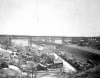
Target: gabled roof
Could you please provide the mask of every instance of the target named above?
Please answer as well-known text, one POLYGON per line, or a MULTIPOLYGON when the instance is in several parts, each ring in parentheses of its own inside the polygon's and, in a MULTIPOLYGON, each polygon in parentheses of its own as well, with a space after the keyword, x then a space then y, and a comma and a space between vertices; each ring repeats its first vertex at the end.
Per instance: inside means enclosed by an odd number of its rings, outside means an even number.
POLYGON ((49 53, 52 54, 54 57, 54 63, 63 63, 63 68, 65 72, 76 72, 77 70, 70 64, 59 56, 55 53, 49 53))

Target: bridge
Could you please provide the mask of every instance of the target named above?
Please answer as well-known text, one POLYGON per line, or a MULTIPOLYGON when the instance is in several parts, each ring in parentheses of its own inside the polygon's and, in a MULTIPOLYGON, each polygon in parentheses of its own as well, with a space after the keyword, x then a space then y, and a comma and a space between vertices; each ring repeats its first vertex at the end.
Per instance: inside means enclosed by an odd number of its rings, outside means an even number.
POLYGON ((15 39, 15 40, 19 39, 23 40, 27 40, 28 41, 28 45, 30 45, 35 42, 41 42, 52 43, 63 44, 67 42, 67 43, 70 42, 76 42, 77 43, 82 40, 86 42, 95 43, 100 43, 100 37, 73 37, 59 36, 32 36, 18 35, 0 35, 0 39, 6 39, 10 42, 8 43, 11 44, 11 41, 15 39))

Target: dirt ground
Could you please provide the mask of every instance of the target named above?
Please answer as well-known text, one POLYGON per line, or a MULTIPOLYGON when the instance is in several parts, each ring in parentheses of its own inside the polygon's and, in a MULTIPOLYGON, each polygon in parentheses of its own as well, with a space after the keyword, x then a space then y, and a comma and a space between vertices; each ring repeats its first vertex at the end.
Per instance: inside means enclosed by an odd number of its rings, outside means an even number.
POLYGON ((45 71, 41 72, 43 71, 38 72, 36 78, 67 78, 68 77, 67 73, 65 76, 64 74, 62 75, 59 70, 60 69, 50 69, 52 70, 45 71))
POLYGON ((65 45, 68 46, 76 48, 90 52, 97 53, 95 54, 100 54, 100 50, 94 49, 90 47, 82 46, 83 47, 76 45, 65 45))

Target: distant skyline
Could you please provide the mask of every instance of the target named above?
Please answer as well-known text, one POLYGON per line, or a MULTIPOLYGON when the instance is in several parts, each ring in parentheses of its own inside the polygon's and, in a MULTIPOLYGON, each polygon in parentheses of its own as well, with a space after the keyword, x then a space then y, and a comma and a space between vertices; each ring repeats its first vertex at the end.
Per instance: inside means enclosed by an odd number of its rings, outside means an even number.
POLYGON ((39 36, 90 36, 100 36, 100 0, 0 0, 0 34, 9 35, 22 35, 39 36))

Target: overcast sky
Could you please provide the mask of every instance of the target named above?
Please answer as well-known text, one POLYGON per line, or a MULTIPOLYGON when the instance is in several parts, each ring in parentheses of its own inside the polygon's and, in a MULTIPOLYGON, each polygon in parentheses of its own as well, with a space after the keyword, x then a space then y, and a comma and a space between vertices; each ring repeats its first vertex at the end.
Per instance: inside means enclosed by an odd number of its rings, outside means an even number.
POLYGON ((45 35, 52 36, 89 36, 100 35, 100 0, 0 0, 0 34, 20 35, 24 35, 47 36, 45 35))

